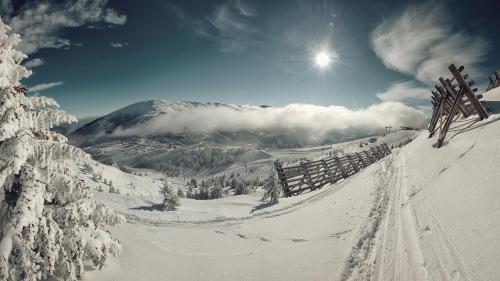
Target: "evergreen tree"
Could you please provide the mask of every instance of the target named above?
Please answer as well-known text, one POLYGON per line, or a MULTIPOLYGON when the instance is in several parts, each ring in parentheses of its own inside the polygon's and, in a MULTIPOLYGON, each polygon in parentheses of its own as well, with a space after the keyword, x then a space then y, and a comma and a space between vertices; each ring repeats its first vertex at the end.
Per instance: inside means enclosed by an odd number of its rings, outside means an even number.
POLYGON ((193 199, 194 197, 193 191, 193 187, 190 185, 188 188, 188 190, 186 194, 186 197, 189 198, 193 199))
POLYGON ((179 197, 180 198, 184 198, 185 196, 185 195, 182 189, 179 187, 177 191, 177 193, 179 197))
POLYGON ((123 217, 117 215, 107 207, 90 199, 91 191, 80 174, 78 166, 90 161, 88 155, 78 148, 68 145, 65 137, 51 130, 53 126, 63 123, 77 121, 74 117, 59 109, 57 103, 52 99, 44 97, 26 96, 27 90, 21 86, 20 80, 29 76, 30 72, 19 64, 27 56, 14 49, 20 42, 19 35, 9 33, 10 28, 0 20, 0 239, 0 281, 53 279, 60 280, 77 280, 83 277, 87 265, 102 268, 109 254, 116 255, 120 250, 120 244, 105 231, 104 227, 123 221, 123 217))
POLYGON ((167 181, 165 181, 163 186, 160 191, 161 195, 164 197, 163 206, 164 210, 174 210, 179 207, 181 206, 180 200, 178 194, 174 192, 172 188, 167 181))
POLYGON ((236 177, 236 182, 235 193, 236 195, 249 194, 252 192, 252 189, 250 185, 242 178, 238 177, 237 179, 236 177))
POLYGON ((200 186, 198 195, 198 199, 203 200, 208 200, 209 198, 209 189, 207 185, 205 184, 200 186))
POLYGON ((273 204, 278 203, 282 193, 282 190, 278 183, 276 176, 273 171, 273 173, 265 180, 264 185, 264 194, 262 200, 264 201, 268 201, 273 204))
POLYGON ((213 199, 222 198, 223 192, 223 190, 220 185, 215 185, 211 190, 210 195, 210 199, 213 199))

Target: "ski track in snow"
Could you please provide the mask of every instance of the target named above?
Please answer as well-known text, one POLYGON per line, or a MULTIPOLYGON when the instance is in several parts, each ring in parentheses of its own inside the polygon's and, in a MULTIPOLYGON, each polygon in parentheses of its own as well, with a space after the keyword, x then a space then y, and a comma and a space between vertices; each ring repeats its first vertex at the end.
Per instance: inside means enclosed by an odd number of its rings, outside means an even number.
POLYGON ((192 221, 176 220, 157 220, 145 218, 129 213, 122 213, 125 217, 128 223, 137 224, 141 224, 159 226, 168 226, 172 225, 185 226, 203 226, 201 225, 209 226, 229 224, 239 224, 245 221, 261 218, 271 218, 281 216, 293 212, 310 205, 338 191, 347 184, 350 180, 358 175, 357 173, 349 178, 330 186, 326 186, 316 192, 318 193, 305 199, 282 208, 253 214, 253 215, 241 217, 223 217, 207 220, 192 221))
POLYGON ((363 222, 355 239, 353 248, 347 257, 345 267, 338 280, 415 281, 433 280, 452 281, 472 281, 465 264, 452 239, 438 217, 431 202, 421 184, 417 182, 410 186, 407 172, 408 166, 404 154, 395 150, 389 163, 384 166, 388 168, 387 172, 379 172, 379 183, 371 211, 367 219, 363 222))

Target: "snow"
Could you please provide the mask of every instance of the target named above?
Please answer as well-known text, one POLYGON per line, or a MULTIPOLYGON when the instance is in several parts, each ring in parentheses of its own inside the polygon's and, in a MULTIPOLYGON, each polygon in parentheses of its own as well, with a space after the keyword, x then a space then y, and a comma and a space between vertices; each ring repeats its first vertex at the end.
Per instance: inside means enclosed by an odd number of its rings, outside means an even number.
POLYGON ((118 237, 124 246, 123 255, 102 271, 88 274, 88 280, 158 280, 159 276, 166 276, 174 280, 318 280, 331 279, 342 268, 343 254, 351 248, 349 242, 359 228, 359 220, 365 217, 370 207, 371 192, 376 188, 370 182, 379 165, 388 165, 385 161, 369 168, 363 173, 333 187, 308 194, 303 196, 281 199, 279 204, 268 207, 258 199, 261 195, 228 197, 216 200, 200 201, 184 199, 178 211, 165 216, 159 216, 157 211, 144 211, 157 214, 154 216, 142 215, 132 211, 136 218, 112 229, 112 233, 118 237))
MULTIPOLYGON (((409 225, 399 224, 407 232, 400 240, 405 248, 415 250, 407 255, 398 256, 401 262, 411 273, 426 272, 429 280, 500 280, 500 273, 496 261, 500 252, 500 221, 499 217, 500 211, 498 200, 500 193, 498 186, 500 175, 496 168, 500 154, 497 144, 500 130, 499 115, 492 115, 489 119, 472 125, 471 130, 456 135, 441 149, 432 148, 433 139, 427 139, 424 133, 410 145, 404 148, 399 159, 401 168, 399 172, 402 181, 397 189, 401 194, 398 199, 404 206, 399 215, 401 220, 409 225), (419 258, 419 254, 426 258, 419 258)), ((396 273, 405 280, 420 280, 413 276, 405 276, 408 272, 401 271, 396 273)))
MULTIPOLYGON (((86 275, 85 280, 160 280, 164 278, 175 280, 500 280, 497 262, 500 251, 500 212, 497 164, 500 154, 497 143, 500 132, 500 115, 493 115, 486 120, 478 122, 473 119, 463 120, 462 130, 452 131, 446 144, 441 149, 432 148, 435 139, 427 139, 427 132, 420 132, 414 141, 348 179, 316 191, 290 198, 281 198, 278 204, 269 204, 261 201, 262 189, 250 195, 231 196, 214 200, 200 201, 182 198, 179 210, 165 212, 154 206, 162 203, 162 198, 157 192, 142 196, 96 192, 96 198, 124 214, 128 222, 110 228, 112 235, 120 240, 123 246, 122 256, 112 259, 102 271, 92 271, 86 275)), ((266 151, 271 157, 248 164, 264 167, 277 158, 323 157, 326 149, 321 147, 299 149, 266 151)), ((360 142, 355 141, 338 145, 346 150, 356 150, 360 142)), ((125 181, 143 180, 148 177, 132 176, 125 181)), ((107 168, 110 177, 118 170, 107 168)), ((388 135, 394 141, 400 137, 388 135)), ((136 184, 139 189, 148 186, 136 184)))

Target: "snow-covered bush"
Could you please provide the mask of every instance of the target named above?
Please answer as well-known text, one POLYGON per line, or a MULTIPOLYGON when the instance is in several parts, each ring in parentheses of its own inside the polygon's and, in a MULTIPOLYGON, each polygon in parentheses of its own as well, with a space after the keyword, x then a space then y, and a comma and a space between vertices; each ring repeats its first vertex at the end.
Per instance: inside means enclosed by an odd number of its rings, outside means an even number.
POLYGON ((265 180, 264 185, 264 194, 262 200, 264 201, 268 201, 273 204, 278 203, 282 193, 282 190, 278 183, 276 176, 273 171, 273 173, 265 180))
POLYGON ((177 193, 173 191, 172 187, 165 181, 164 185, 163 186, 160 191, 160 194, 164 197, 163 206, 164 210, 174 210, 179 207, 181 206, 180 200, 178 195, 177 193))
POLYGON ((118 187, 114 187, 112 184, 110 187, 109 185, 109 193, 120 194, 120 189, 118 187))
POLYGON ((90 199, 91 193, 83 178, 78 172, 78 165, 88 160, 88 155, 81 150, 67 144, 67 138, 51 130, 52 127, 62 123, 75 121, 75 118, 61 110, 53 99, 26 95, 27 90, 21 86, 20 80, 30 75, 29 71, 19 64, 27 56, 14 49, 20 41, 19 35, 9 33, 9 27, 0 20, 0 267, 0 279, 5 281, 24 280, 32 281, 50 278, 58 280, 74 280, 81 279, 87 266, 102 268, 109 254, 116 255, 120 250, 120 244, 105 231, 104 227, 123 221, 123 217, 117 215, 105 206, 90 199))

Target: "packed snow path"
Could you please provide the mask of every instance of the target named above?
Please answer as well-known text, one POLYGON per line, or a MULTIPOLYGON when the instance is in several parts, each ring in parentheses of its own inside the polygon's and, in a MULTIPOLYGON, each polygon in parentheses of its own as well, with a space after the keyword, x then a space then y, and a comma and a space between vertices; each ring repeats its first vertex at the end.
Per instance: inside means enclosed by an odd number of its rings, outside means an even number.
POLYGON ((383 212, 382 225, 374 224, 365 224, 349 257, 341 280, 400 280, 404 281, 441 280, 445 281, 500 280, 498 261, 500 250, 500 204, 498 204, 500 175, 497 168, 500 160, 500 151, 496 143, 500 130, 499 116, 492 116, 490 120, 478 124, 471 123, 470 130, 454 136, 451 143, 439 150, 432 148, 432 141, 422 134, 414 142, 393 154, 393 165, 387 175, 387 203, 385 209, 369 215, 377 222, 383 212), (376 229, 376 235, 365 235, 376 229))

